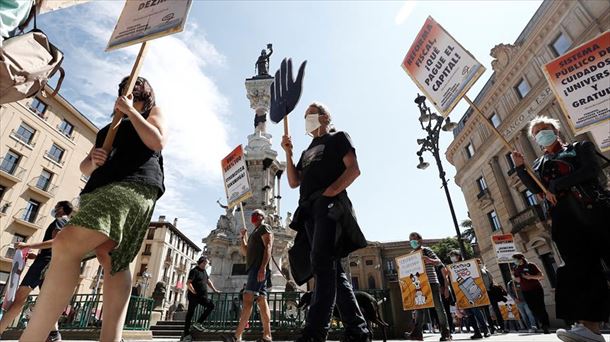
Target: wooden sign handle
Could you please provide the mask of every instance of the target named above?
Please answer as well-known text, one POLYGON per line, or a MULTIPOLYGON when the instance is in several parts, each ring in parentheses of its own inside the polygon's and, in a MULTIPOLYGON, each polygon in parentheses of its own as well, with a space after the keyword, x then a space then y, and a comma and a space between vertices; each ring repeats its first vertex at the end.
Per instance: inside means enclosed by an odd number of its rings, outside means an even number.
MULTIPOLYGON (((127 87, 124 88, 122 95, 124 96, 129 94, 132 92, 138 77, 148 45, 146 41, 141 44, 140 50, 133 67, 128 80, 127 87)), ((112 151, 112 146, 121 121, 123 114, 115 110, 112 121, 102 147, 108 154, 112 151)))
MULTIPOLYGON (((485 122, 490 129, 500 138, 502 142, 512 153, 515 149, 506 139, 487 118, 478 107, 467 97, 469 96, 464 96, 464 98, 478 115, 480 115, 483 122, 485 122)), ((544 193, 549 193, 548 189, 546 188, 535 174, 531 168, 527 163, 524 163, 525 168, 528 173, 544 193)))
POLYGON ((283 118, 284 130, 284 135, 287 136, 289 135, 289 128, 288 119, 288 115, 287 115, 283 118))

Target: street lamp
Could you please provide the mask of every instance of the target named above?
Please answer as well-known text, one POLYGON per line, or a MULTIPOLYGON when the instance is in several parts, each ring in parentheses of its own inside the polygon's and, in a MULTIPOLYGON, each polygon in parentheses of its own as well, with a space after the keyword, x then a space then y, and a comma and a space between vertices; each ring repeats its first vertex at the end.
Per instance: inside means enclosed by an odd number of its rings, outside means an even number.
POLYGON ((426 151, 430 151, 436 162, 439 172, 439 176, 442 181, 442 185, 445 191, 457 236, 460 249, 463 258, 466 259, 466 250, 462 238, 449 191, 447 186, 447 182, 445 176, 446 174, 443 168, 439 150, 439 134, 441 129, 448 132, 453 130, 458 125, 451 121, 449 117, 445 118, 435 113, 431 112, 429 107, 425 104, 426 96, 418 94, 414 102, 416 103, 420 112, 419 121, 422 129, 428 133, 427 137, 423 139, 417 139, 417 143, 421 146, 417 154, 419 161, 417 168, 423 170, 429 166, 429 163, 425 162, 422 155, 426 151))

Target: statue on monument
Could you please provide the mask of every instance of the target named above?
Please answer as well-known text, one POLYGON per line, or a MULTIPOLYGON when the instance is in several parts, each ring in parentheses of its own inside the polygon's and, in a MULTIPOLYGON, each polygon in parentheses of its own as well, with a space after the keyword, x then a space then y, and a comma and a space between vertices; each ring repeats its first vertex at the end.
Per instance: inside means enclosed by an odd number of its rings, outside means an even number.
POLYGON ((262 50, 260 55, 257 60, 255 64, 255 68, 257 73, 257 76, 269 76, 269 59, 273 52, 272 45, 270 42, 268 45, 267 43, 267 49, 269 49, 268 55, 266 50, 262 50))
POLYGON ((229 206, 221 203, 219 199, 215 202, 222 208, 226 210, 224 215, 220 215, 219 219, 217 223, 217 229, 221 230, 232 231, 233 225, 233 220, 235 208, 229 208, 229 206))

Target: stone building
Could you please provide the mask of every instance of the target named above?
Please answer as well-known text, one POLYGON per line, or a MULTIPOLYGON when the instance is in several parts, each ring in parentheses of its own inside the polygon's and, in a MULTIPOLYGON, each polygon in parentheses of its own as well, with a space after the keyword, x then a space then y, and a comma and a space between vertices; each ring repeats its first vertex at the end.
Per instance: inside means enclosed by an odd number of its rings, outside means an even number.
MULTIPOLYGON (((4 286, 8 277, 14 252, 13 243, 27 240, 36 242, 42 240, 45 230, 54 218, 49 214, 59 200, 73 201, 78 197, 88 178, 80 173, 79 165, 92 148, 98 128, 71 104, 59 95, 54 97, 45 95, 53 92, 47 85, 44 92, 36 97, 0 106, 0 292, 4 286)), ((87 272, 83 269, 81 282, 86 288, 91 281, 91 272, 87 272)))
MULTIPOLYGON (((254 121, 254 133, 248 136, 248 143, 244 148, 244 152, 249 174, 251 188, 253 192, 253 196, 243 203, 247 229, 250 233, 253 228, 249 221, 250 215, 255 209, 262 209, 267 215, 267 222, 272 228, 274 236, 271 266, 273 291, 281 291, 285 289, 286 280, 282 274, 288 276, 288 259, 287 252, 292 243, 295 234, 280 217, 280 178, 285 168, 285 164, 277 159, 277 153, 272 147, 271 135, 265 130, 266 118, 270 102, 270 86, 273 81, 272 77, 268 75, 259 75, 246 80, 247 97, 250 101, 251 108, 255 110, 254 121)), ((203 252, 210 256, 212 264, 211 278, 218 289, 227 292, 236 292, 241 290, 247 279, 245 258, 240 251, 240 230, 243 226, 241 213, 239 207, 230 209, 219 203, 226 212, 220 216, 216 227, 203 241, 206 245, 203 252)))
MULTIPOLYGON (((543 2, 517 39, 511 44, 498 44, 491 51, 493 73, 474 101, 492 123, 512 145, 524 153, 529 164, 543 152, 528 135, 526 124, 537 115, 546 115, 560 120, 564 128, 563 137, 566 142, 593 138, 587 135, 573 136, 568 124, 542 72, 542 66, 563 53, 589 40, 610 28, 610 3, 606 1, 547 1, 543 2)), ((546 296, 547 311, 553 320, 555 316, 554 291, 557 267, 561 264, 561 259, 551 239, 549 222, 545 217, 545 210, 540 200, 526 189, 517 177, 510 152, 470 108, 464 115, 454 133, 454 139, 446 151, 446 157, 457 170, 455 180, 463 192, 475 230, 482 258, 498 282, 505 283, 511 279, 511 272, 508 264, 498 265, 491 243, 491 235, 511 232, 515 236, 517 247, 530 261, 539 265, 546 277, 542 282, 546 296)))

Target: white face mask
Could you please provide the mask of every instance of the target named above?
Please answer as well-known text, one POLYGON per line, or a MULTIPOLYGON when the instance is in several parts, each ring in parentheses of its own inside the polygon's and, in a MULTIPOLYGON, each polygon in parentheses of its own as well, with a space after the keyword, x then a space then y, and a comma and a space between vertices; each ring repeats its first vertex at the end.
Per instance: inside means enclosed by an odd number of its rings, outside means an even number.
POLYGON ((459 261, 459 258, 455 256, 451 256, 450 258, 453 263, 454 261, 454 263, 459 261))
POLYGON ((305 126, 306 134, 313 135, 313 132, 317 130, 321 125, 319 121, 319 114, 310 114, 305 117, 305 126))

